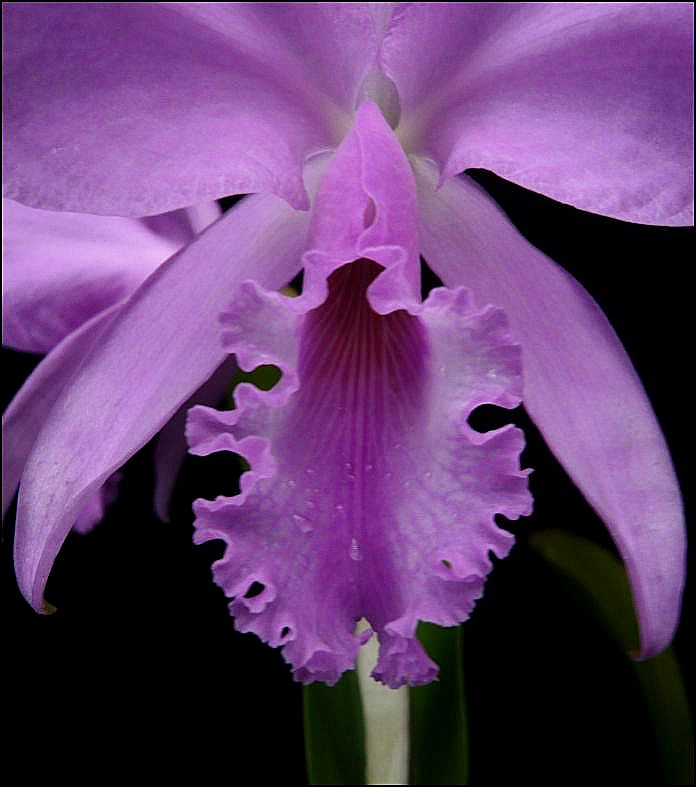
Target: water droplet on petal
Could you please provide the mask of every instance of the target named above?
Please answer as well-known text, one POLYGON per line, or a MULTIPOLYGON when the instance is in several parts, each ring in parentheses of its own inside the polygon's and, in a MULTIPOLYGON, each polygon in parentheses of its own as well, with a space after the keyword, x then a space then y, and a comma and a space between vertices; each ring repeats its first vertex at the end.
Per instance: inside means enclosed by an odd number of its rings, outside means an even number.
POLYGON ((312 529, 310 524, 306 517, 296 513, 292 515, 294 523, 299 527, 302 532, 308 532, 312 529))
POLYGON ((356 539, 352 538, 351 542, 350 553, 350 558, 355 561, 362 561, 362 556, 359 545, 356 539))

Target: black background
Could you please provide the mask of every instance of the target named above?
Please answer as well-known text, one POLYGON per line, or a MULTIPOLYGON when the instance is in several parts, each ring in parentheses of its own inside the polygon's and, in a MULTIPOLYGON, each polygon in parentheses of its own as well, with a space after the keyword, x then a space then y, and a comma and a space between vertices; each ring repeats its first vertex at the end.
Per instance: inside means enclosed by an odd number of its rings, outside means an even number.
MULTIPOLYGON (((92 535, 69 537, 51 574, 46 597, 60 609, 51 617, 36 616, 19 595, 13 578, 11 553, 13 509, 6 520, 2 551, 4 743, 32 771, 42 763, 59 773, 103 779, 118 772, 138 779, 193 775, 204 784, 208 774, 219 774, 225 783, 305 782, 300 686, 294 684, 279 652, 234 631, 222 593, 212 584, 209 565, 223 550, 217 543, 193 547, 191 500, 229 492, 235 460, 188 458, 176 493, 172 521, 164 525, 152 513, 152 445, 147 446, 127 464, 118 500, 92 535)), ((536 506, 533 516, 508 525, 519 538, 511 556, 498 564, 470 621, 465 624, 465 664, 472 749, 472 783, 573 783, 605 781, 652 783, 660 781, 650 727, 630 667, 526 545, 527 533, 544 528, 566 528, 612 547, 603 526, 548 451, 521 408, 513 414, 528 436, 522 464, 536 469, 530 480, 536 506)), ((692 231, 631 225, 576 211, 477 170, 473 175, 499 201, 526 236, 579 279, 604 309, 635 363, 667 438, 683 490, 687 513, 693 508, 689 466, 693 412, 693 292, 690 274, 692 231)), ((39 358, 4 350, 4 407, 39 358)), ((674 645, 690 684, 688 626, 694 594, 687 588, 682 624, 674 645)), ((498 414, 480 415, 479 429, 499 424, 498 414)))

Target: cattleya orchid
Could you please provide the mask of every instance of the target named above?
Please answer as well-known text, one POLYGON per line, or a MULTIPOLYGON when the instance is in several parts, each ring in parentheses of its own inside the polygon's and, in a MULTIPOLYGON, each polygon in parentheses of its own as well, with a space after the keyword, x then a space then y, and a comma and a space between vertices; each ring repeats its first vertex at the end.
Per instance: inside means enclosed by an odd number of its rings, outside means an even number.
MULTIPOLYGON (((496 513, 512 519, 531 512, 520 430, 510 427, 480 434, 466 423, 473 409, 486 402, 510 408, 522 401, 545 440, 610 530, 629 573, 641 629, 641 657, 650 657, 668 645, 678 620, 685 550, 680 495, 665 442, 630 360, 597 304, 575 280, 522 238, 495 203, 463 171, 481 166, 557 200, 627 221, 677 226, 691 221, 691 12, 687 4, 178 4, 6 4, 6 196, 35 209, 138 217, 161 214, 238 192, 250 195, 130 289, 130 294, 68 335, 30 379, 20 416, 10 422, 10 440, 24 446, 8 463, 20 485, 15 544, 18 581, 27 600, 39 611, 52 560, 76 520, 110 476, 210 382, 230 355, 243 370, 273 363, 283 374, 270 392, 243 383, 235 391, 235 409, 223 412, 200 403, 189 411, 187 435, 192 452, 234 451, 249 461, 238 496, 196 501, 196 540, 223 539, 228 548, 213 573, 231 601, 236 626, 282 648, 298 680, 336 682, 374 630, 381 646, 374 677, 393 687, 431 681, 438 671, 414 636, 418 620, 453 626, 468 617, 491 567, 490 554, 506 556, 514 537, 494 522, 496 513), (445 284, 420 300, 420 254, 445 284), (302 294, 290 299, 277 291, 304 270, 302 294), (372 628, 357 635, 355 622, 364 616, 372 628)), ((82 321, 69 284, 58 289, 72 328, 82 321)))

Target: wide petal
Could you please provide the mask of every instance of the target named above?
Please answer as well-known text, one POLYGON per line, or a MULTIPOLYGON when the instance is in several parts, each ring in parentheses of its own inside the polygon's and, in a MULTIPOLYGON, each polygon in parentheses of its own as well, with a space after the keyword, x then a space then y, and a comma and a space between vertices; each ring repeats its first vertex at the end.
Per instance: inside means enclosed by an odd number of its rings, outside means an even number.
POLYGON ((445 178, 469 168, 485 167, 512 181, 583 209, 641 223, 679 225, 693 221, 692 159, 693 95, 693 4, 684 3, 435 3, 404 5, 395 12, 381 55, 382 66, 399 88, 403 122, 399 132, 408 150, 435 158, 445 178))
POLYGON ((191 240, 194 234, 192 220, 198 226, 219 216, 219 209, 213 203, 188 211, 183 210, 139 220, 32 209, 11 200, 3 200, 3 317, 3 343, 18 350, 45 354, 66 336, 98 313, 130 295, 155 268, 191 240))
POLYGON ((252 274, 273 289, 284 285, 298 270, 307 228, 307 214, 296 212, 279 199, 270 195, 246 198, 179 253, 157 269, 128 300, 84 360, 77 375, 62 391, 25 467, 19 495, 15 544, 16 569, 21 591, 34 607, 41 610, 43 589, 55 555, 90 495, 171 418, 182 403, 211 376, 224 359, 214 315, 220 312, 239 283, 252 274))
POLYGON ((392 14, 392 3, 248 3, 193 3, 176 3, 180 12, 217 32, 237 45, 242 42, 245 49, 245 56, 264 63, 266 68, 271 69, 275 79, 287 80, 290 76, 295 84, 306 87, 307 92, 319 103, 328 97, 334 105, 351 116, 364 80, 378 53, 379 46, 392 14))
POLYGON ((478 309, 464 290, 435 290, 423 305, 414 294, 414 274, 418 272, 415 181, 403 151, 376 106, 367 102, 358 111, 355 126, 334 156, 319 186, 304 264, 306 286, 300 298, 288 298, 247 281, 222 316, 224 344, 243 370, 274 363, 283 371, 279 384, 266 393, 244 383, 235 390, 236 409, 226 412, 198 406, 191 411, 187 431, 192 452, 203 455, 224 449, 243 455, 252 468, 241 477, 239 496, 196 501, 196 541, 223 538, 229 547, 214 567, 215 579, 233 600, 230 606, 238 630, 253 631, 275 647, 281 644, 298 680, 333 683, 352 666, 366 635, 354 633, 356 621, 364 616, 378 634, 381 653, 373 676, 393 687, 432 681, 437 670, 414 636, 419 619, 452 626, 469 615, 491 565, 489 550, 501 558, 509 551, 514 538, 494 523, 496 512, 514 518, 531 510, 525 472, 519 469, 522 433, 511 427, 480 435, 466 424, 470 412, 485 401, 508 407, 518 404, 521 386, 519 348, 511 343, 503 314, 497 309, 478 309))
POLYGON ((5 36, 5 178, 8 196, 35 207, 117 215, 150 215, 230 194, 258 192, 276 193, 300 209, 309 205, 301 176, 306 155, 337 143, 347 126, 362 79, 376 57, 380 15, 365 5, 221 3, 48 4, 12 3, 3 5, 5 36))
POLYGON ((469 177, 451 179, 436 191, 437 173, 423 161, 417 165, 421 211, 421 238, 423 253, 431 267, 446 284, 470 286, 478 300, 502 306, 508 316, 514 337, 523 345, 524 405, 561 463, 609 528, 628 570, 641 629, 642 657, 653 656, 669 644, 678 621, 684 576, 685 536, 680 494, 666 443, 638 376, 610 324, 590 295, 566 272, 523 239, 497 205, 469 177))

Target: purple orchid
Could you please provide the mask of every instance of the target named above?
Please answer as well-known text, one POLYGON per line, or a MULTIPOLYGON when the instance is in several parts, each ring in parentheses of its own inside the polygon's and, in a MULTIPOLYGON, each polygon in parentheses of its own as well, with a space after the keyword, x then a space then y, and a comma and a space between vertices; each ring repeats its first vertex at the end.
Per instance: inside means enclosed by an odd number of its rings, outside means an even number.
POLYGON ((557 457, 606 523, 628 568, 641 627, 641 656, 650 658, 669 643, 679 618, 685 546, 680 495, 663 436, 629 358, 596 303, 576 281, 521 237, 495 203, 462 172, 480 166, 561 201, 627 221, 678 226, 691 221, 691 8, 686 4, 171 4, 6 4, 6 196, 35 208, 128 216, 158 214, 234 193, 252 193, 144 280, 109 318, 84 325, 86 343, 45 365, 55 401, 22 466, 16 533, 16 567, 22 593, 39 609, 52 560, 80 512, 106 480, 176 414, 231 354, 243 369, 275 363, 284 374, 271 392, 238 385, 234 411, 194 406, 186 428, 193 453, 232 450, 250 461, 238 496, 196 501, 196 540, 224 539, 228 549, 213 571, 228 596, 237 627, 282 646, 298 680, 335 682, 352 665, 367 634, 355 635, 355 621, 365 616, 381 642, 375 677, 391 686, 431 681, 437 672, 414 636, 419 619, 452 626, 468 616, 491 567, 489 553, 505 556, 514 538, 494 523, 495 513, 514 518, 532 510, 524 471, 518 467, 523 435, 511 426, 480 435, 466 424, 472 409, 486 402, 509 408, 522 401, 557 457), (420 253, 446 285, 420 300, 420 253), (304 268, 303 293, 293 300, 276 292, 304 268))

